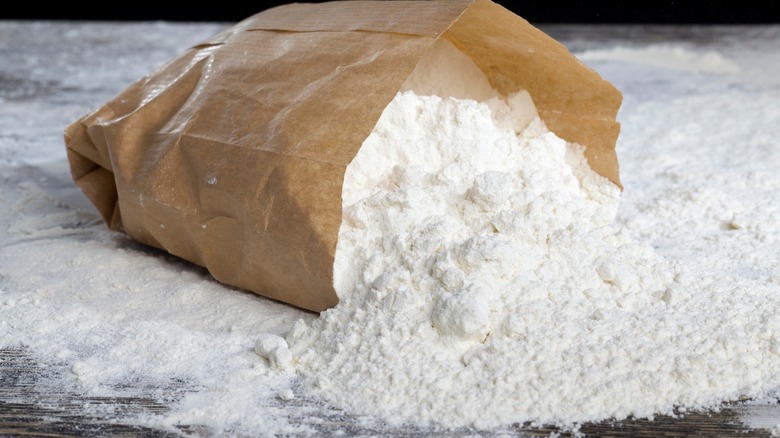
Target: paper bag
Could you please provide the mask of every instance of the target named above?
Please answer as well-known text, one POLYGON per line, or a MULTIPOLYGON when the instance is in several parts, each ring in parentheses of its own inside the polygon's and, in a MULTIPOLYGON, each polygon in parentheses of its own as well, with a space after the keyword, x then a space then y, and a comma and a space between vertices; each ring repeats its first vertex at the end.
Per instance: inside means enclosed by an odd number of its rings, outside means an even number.
POLYGON ((345 170, 387 106, 433 42, 444 37, 474 60, 499 92, 508 95, 522 89, 529 92, 548 127, 563 139, 585 145, 587 158, 593 169, 619 185, 615 144, 620 126, 614 121, 622 96, 596 73, 578 62, 564 47, 516 15, 489 0, 447 1, 351 1, 316 4, 292 4, 264 11, 207 40, 132 85, 102 107, 67 127, 65 138, 73 178, 112 229, 122 231, 137 240, 206 267, 216 280, 309 310, 322 311, 339 302, 333 287, 333 263, 342 211, 341 193, 345 170))

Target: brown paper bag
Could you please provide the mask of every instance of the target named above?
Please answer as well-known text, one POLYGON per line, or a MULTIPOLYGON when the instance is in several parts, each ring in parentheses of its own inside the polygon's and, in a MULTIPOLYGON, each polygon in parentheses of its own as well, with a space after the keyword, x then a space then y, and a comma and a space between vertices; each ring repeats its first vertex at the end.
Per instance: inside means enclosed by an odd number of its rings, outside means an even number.
POLYGON ((346 168, 381 115, 429 47, 437 38, 446 38, 474 60, 498 91, 506 95, 527 89, 548 127, 562 138, 585 145, 590 166, 619 185, 615 143, 620 128, 615 118, 621 99, 620 93, 593 71, 581 64, 560 44, 509 11, 489 0, 447 1, 352 1, 317 4, 292 4, 264 11, 192 48, 178 58, 135 83, 105 105, 69 126, 65 137, 73 178, 112 229, 206 267, 217 280, 307 309, 321 311, 337 304, 332 269, 342 211, 341 192, 346 168))

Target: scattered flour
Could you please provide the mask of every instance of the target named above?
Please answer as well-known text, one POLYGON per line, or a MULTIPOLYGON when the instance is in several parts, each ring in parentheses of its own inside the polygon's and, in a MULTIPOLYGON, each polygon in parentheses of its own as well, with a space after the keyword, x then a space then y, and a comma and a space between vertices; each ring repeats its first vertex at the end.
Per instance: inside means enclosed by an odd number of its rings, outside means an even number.
POLYGON ((734 409, 739 416, 741 422, 751 429, 764 429, 770 432, 774 436, 780 436, 780 406, 778 403, 778 395, 777 390, 769 393, 764 397, 756 397, 738 406, 734 409))
POLYGON ((739 72, 739 66, 716 51, 703 52, 690 50, 677 46, 665 46, 655 45, 646 47, 635 48, 617 47, 605 50, 590 50, 575 54, 578 58, 584 61, 607 60, 628 61, 672 69, 710 74, 733 74, 739 72))

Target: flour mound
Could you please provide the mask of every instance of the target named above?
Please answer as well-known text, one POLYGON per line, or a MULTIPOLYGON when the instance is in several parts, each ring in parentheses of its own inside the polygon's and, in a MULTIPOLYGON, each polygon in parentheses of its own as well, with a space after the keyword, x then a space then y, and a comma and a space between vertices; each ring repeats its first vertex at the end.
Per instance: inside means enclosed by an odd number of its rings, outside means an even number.
POLYGON ((615 324, 626 324, 638 310, 664 309, 673 272, 652 250, 608 226, 616 214, 620 189, 590 170, 580 148, 555 137, 538 118, 518 134, 513 125, 512 107, 498 97, 484 103, 404 92, 392 101, 346 173, 344 214, 334 269, 336 289, 341 302, 308 326, 298 323, 289 338, 305 381, 330 402, 356 411, 380 415, 389 422, 420 421, 447 425, 488 427, 520 421, 567 422, 630 414, 613 400, 623 400, 627 391, 651 382, 634 381, 617 384, 630 364, 611 360, 615 324))
POLYGON ((637 382, 613 385, 627 365, 610 359, 615 324, 626 324, 639 309, 662 309, 670 296, 671 268, 649 248, 610 228, 619 204, 620 189, 591 170, 580 148, 553 135, 539 118, 530 96, 522 91, 506 98, 497 94, 481 71, 453 45, 443 40, 436 43, 386 110, 347 170, 343 190, 343 217, 334 265, 334 285, 341 302, 309 325, 299 322, 288 336, 304 385, 336 405, 378 416, 394 424, 409 421, 446 425, 488 427, 520 421, 565 423, 632 413, 617 403, 637 382))
POLYGON ((287 336, 304 391, 318 395, 335 406, 375 416, 388 423, 434 424, 450 428, 468 426, 493 430, 513 423, 551 424, 574 428, 581 422, 670 413, 675 406, 698 408, 770 389, 780 383, 780 321, 773 311, 780 306, 780 296, 768 288, 726 287, 695 278, 687 269, 669 262, 613 224, 621 191, 589 168, 580 146, 567 143, 548 131, 525 91, 505 98, 489 90, 490 83, 472 62, 446 41, 435 46, 383 114, 346 172, 343 193, 343 217, 334 264, 334 285, 341 302, 308 324, 300 320, 287 336))

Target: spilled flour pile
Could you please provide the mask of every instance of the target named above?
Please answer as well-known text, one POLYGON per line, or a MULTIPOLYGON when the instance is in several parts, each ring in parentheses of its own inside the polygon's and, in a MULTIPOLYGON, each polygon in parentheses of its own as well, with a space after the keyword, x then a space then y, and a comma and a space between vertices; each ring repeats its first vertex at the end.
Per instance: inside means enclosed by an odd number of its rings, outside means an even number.
MULTIPOLYGON (((394 99, 348 169, 344 189, 344 213, 334 270, 340 304, 311 323, 299 322, 287 337, 306 385, 335 405, 381 417, 393 424, 416 422, 484 428, 519 422, 567 425, 584 421, 668 412, 674 404, 703 405, 759 387, 766 376, 778 377, 777 323, 759 315, 748 315, 728 296, 715 296, 695 289, 686 274, 612 224, 621 191, 591 170, 578 146, 566 143, 545 128, 525 93, 504 100, 483 91, 470 93, 489 97, 485 102, 402 92, 394 99), (735 341, 723 318, 736 318, 745 340, 735 341), (753 327, 745 318, 758 319, 765 324, 753 327), (771 355, 773 366, 760 366, 771 355)), ((435 86, 446 96, 447 82, 462 83, 453 75, 435 86)))
MULTIPOLYGON (((288 337, 304 376, 325 398, 354 410, 375 413, 395 422, 408 420, 485 427, 525 420, 562 423, 629 414, 624 398, 657 384, 630 360, 613 358, 615 348, 637 348, 646 327, 636 326, 638 312, 663 312, 673 295, 673 269, 650 248, 611 228, 621 193, 616 186, 590 169, 580 147, 565 142, 546 129, 525 92, 505 100, 489 94, 487 80, 473 81, 475 68, 440 68, 453 59, 466 62, 455 53, 423 67, 450 72, 468 72, 473 92, 457 86, 466 82, 452 73, 435 83, 439 94, 482 95, 487 101, 420 95, 410 91, 397 94, 347 171, 343 192, 344 213, 334 270, 340 304, 307 327, 302 321, 288 337), (614 342, 617 334, 634 332, 627 345, 614 342)), ((437 52, 452 53, 448 45, 440 45, 437 52)))
POLYGON ((335 268, 340 304, 308 327, 297 325, 290 339, 305 375, 331 400, 354 409, 457 426, 466 425, 488 426, 520 420, 562 421, 589 419, 621 413, 615 403, 635 382, 620 383, 620 374, 631 370, 628 362, 611 362, 612 334, 631 329, 636 311, 662 311, 671 296, 672 269, 650 249, 609 227, 617 208, 619 189, 590 170, 580 150, 551 134, 537 119, 519 135, 509 125, 510 108, 498 100, 487 104, 406 93, 396 96, 357 157, 346 178, 373 175, 374 185, 356 190, 345 189, 345 208, 335 268))

